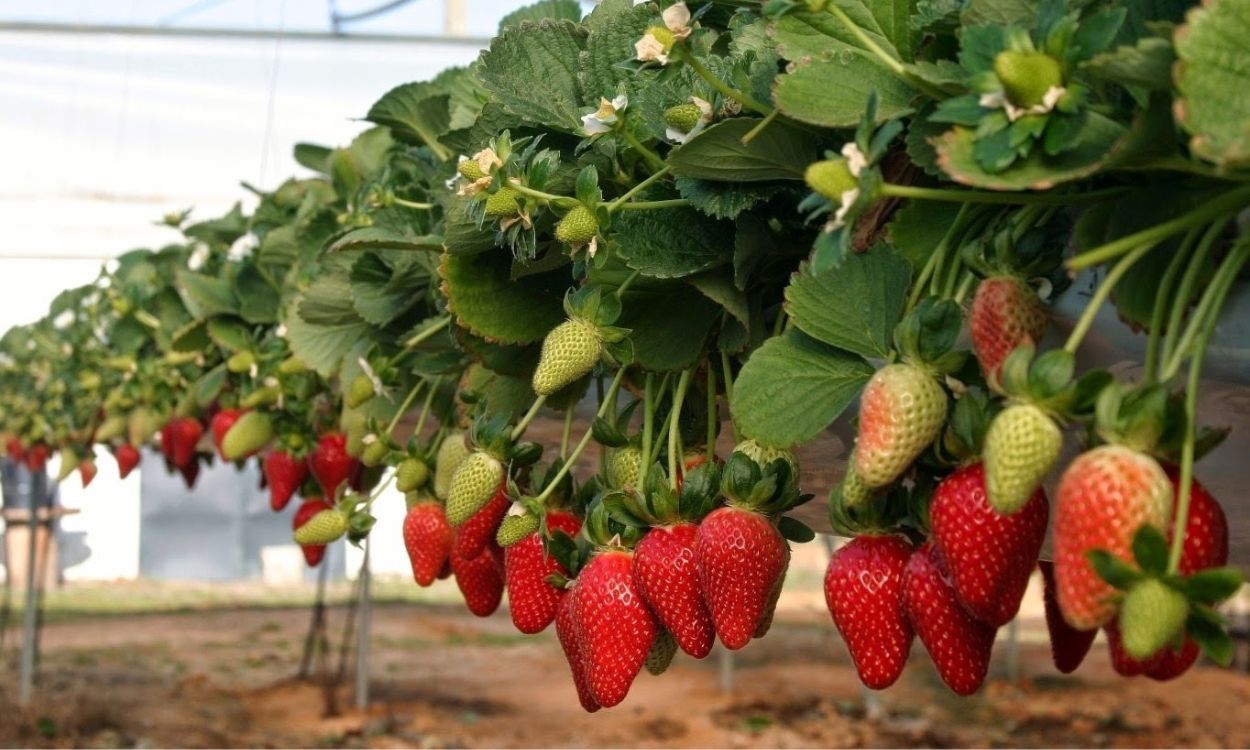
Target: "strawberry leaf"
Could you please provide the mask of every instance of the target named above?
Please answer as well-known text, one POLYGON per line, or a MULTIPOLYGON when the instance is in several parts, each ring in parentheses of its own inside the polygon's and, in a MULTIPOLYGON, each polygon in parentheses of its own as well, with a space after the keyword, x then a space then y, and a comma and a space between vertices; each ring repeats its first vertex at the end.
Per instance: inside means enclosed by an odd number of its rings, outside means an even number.
POLYGON ((868 251, 848 257, 837 271, 817 274, 805 263, 786 289, 786 309, 799 329, 813 338, 836 348, 868 357, 883 358, 889 356, 892 332, 903 312, 910 276, 908 263, 888 246, 879 244, 868 251), (830 304, 830 300, 858 300, 857 304, 830 304))

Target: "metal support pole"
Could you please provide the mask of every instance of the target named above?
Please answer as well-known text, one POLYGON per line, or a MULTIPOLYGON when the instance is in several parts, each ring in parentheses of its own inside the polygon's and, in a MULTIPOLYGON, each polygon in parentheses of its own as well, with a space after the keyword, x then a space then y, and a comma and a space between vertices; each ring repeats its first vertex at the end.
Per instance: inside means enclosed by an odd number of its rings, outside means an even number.
POLYGON ((1007 634, 1008 644, 1005 670, 1007 680, 1014 682, 1019 679, 1019 617, 1015 617, 1009 624, 1007 634))
POLYGON ((718 661, 719 671, 719 685, 721 693, 730 694, 733 692, 734 676, 734 653, 726 648, 721 648, 718 661))
POLYGON ((47 490, 46 472, 37 473, 31 472, 28 496, 29 517, 27 521, 28 539, 25 603, 23 615, 22 647, 20 659, 19 692, 19 703, 23 706, 29 705, 33 696, 33 683, 36 659, 38 613, 37 612, 39 596, 35 587, 43 582, 37 580, 36 572, 37 554, 36 550, 38 531, 37 516, 47 490))
POLYGON ((364 549, 364 557, 360 568, 359 623, 357 634, 356 688, 355 692, 357 708, 363 710, 369 707, 369 643, 371 620, 371 602, 370 540, 366 537, 364 549))
POLYGON ((318 647, 320 639, 324 637, 325 625, 325 591, 328 573, 329 563, 324 559, 319 567, 316 594, 309 631, 306 638, 304 649, 297 677, 299 679, 307 679, 311 673, 313 656, 318 647))

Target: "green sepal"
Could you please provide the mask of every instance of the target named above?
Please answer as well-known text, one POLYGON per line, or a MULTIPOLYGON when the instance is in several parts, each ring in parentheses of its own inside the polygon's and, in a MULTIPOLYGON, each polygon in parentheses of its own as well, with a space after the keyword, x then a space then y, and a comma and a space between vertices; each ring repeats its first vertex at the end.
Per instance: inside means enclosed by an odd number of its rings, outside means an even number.
POLYGON ((1154 527, 1149 525, 1144 525, 1135 532, 1132 542, 1133 554, 1139 568, 1148 575, 1154 577, 1161 577, 1167 573, 1169 553, 1168 544, 1162 533, 1154 527))
POLYGON ((789 516, 781 516, 778 520, 778 529, 784 538, 795 543, 805 543, 813 541, 815 537, 815 532, 805 524, 797 519, 789 516))
POLYGON ((1222 624, 1218 619, 1218 615, 1214 618, 1210 617, 1212 611, 1202 607, 1192 607, 1185 626, 1187 635, 1195 641, 1204 656, 1214 663, 1224 667, 1231 666, 1235 652, 1235 645, 1222 624))
POLYGON ((538 443, 530 441, 521 441, 510 447, 506 454, 507 461, 517 467, 521 467, 533 465, 541 459, 543 451, 543 446, 538 443))
POLYGON ((1187 597, 1196 602, 1211 605, 1224 601, 1236 594, 1244 583, 1244 577, 1240 570, 1230 567, 1222 567, 1203 570, 1193 574, 1182 582, 1181 586, 1187 597))
POLYGON ((575 186, 575 195, 578 200, 593 211, 603 199, 602 192, 599 185, 598 173, 594 165, 588 165, 579 172, 575 186))
POLYGON ((1141 572, 1128 563, 1104 550, 1097 549, 1087 551, 1086 556, 1096 573, 1105 581, 1112 586, 1120 590, 1126 590, 1143 577, 1141 572))

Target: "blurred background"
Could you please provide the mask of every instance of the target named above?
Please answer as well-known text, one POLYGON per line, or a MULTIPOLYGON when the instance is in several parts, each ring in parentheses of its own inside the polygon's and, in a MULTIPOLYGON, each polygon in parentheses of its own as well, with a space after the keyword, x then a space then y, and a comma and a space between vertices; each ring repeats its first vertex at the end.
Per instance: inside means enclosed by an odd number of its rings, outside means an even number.
MULTIPOLYGON (((105 456, 88 499, 73 478, 57 490, 67 514, 46 547, 48 584, 36 696, 29 708, 14 708, 22 595, 6 584, 0 609, 0 707, 0 746, 1047 746, 1236 746, 1250 744, 1248 653, 1238 653, 1238 672, 1200 667, 1174 685, 1114 676, 1102 640, 1075 677, 1059 676, 1050 663, 1038 586, 1030 591, 1016 627, 1001 631, 991 683, 974 699, 957 700, 942 688, 918 645, 902 683, 879 697, 863 693, 825 608, 821 580, 831 546, 826 539, 797 549, 774 632, 732 659, 718 652, 702 663, 681 657, 664 678, 641 676, 629 701, 605 715, 582 714, 554 637, 517 635, 504 611, 482 621, 467 614, 451 581, 421 591, 411 583, 398 529, 403 510, 398 502, 381 507, 371 566, 375 574, 369 644, 370 706, 354 708, 355 633, 366 626, 350 605, 361 553, 340 543, 327 560, 327 657, 309 668, 316 680, 294 680, 305 651, 315 585, 290 540, 289 517, 270 513, 256 473, 217 467, 191 493, 152 456, 124 483, 105 456)), ((8 0, 0 5, 0 142, 7 146, 0 179, 0 330, 39 317, 59 290, 92 281, 103 261, 136 247, 159 247, 175 235, 159 223, 164 213, 193 209, 192 219, 209 219, 251 199, 240 180, 266 191, 300 170, 290 155, 296 142, 343 145, 364 128, 358 118, 389 88, 473 61, 518 0, 79 0, 8 0)), ((803 459, 811 490, 822 498, 843 447, 817 443, 803 459)), ((4 534, 6 580, 21 583, 28 547, 23 528, 12 526, 4 534)), ((18 482, 6 487, 6 508, 27 489, 18 482)))

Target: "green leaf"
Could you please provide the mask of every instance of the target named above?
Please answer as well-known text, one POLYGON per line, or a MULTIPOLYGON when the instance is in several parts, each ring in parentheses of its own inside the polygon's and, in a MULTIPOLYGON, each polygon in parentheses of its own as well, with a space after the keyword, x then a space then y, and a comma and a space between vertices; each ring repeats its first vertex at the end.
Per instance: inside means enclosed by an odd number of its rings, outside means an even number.
POLYGON ((867 357, 887 358, 891 350, 892 334, 904 308, 911 274, 907 262, 885 245, 878 245, 864 253, 851 254, 836 271, 814 275, 809 264, 803 264, 785 291, 786 309, 799 329, 813 338, 835 347, 867 357))
POLYGON ((875 91, 878 98, 876 117, 878 123, 913 112, 911 102, 917 93, 877 61, 861 53, 846 53, 833 60, 802 60, 792 63, 790 70, 777 78, 774 95, 777 106, 785 114, 798 120, 825 127, 843 128, 857 125, 863 116, 869 95, 875 91))
POLYGON ((351 296, 356 310, 362 319, 376 326, 384 326, 407 311, 420 299, 413 291, 428 286, 429 276, 428 269, 416 263, 398 264, 394 267, 378 254, 362 254, 353 265, 350 272, 351 296))
POLYGON ((297 163, 306 168, 322 174, 327 174, 327 162, 334 149, 324 146, 307 143, 297 143, 293 150, 293 157, 297 163))
POLYGON ((778 194, 777 186, 766 184, 741 184, 726 182, 717 182, 683 177, 674 181, 680 195, 688 200, 694 208, 715 218, 722 219, 734 219, 741 213, 778 194))
POLYGON ((1228 567, 1202 570, 1185 579, 1184 589, 1190 598, 1208 604, 1215 604, 1223 601, 1231 597, 1239 591, 1244 582, 1244 577, 1238 569, 1228 567))
POLYGON ((581 20, 581 7, 577 0, 538 0, 540 1, 522 7, 507 14, 499 22, 498 31, 502 32, 510 27, 519 25, 526 21, 536 21, 547 19, 567 20, 575 22, 581 20))
POLYGON ((1142 578, 1141 573, 1134 567, 1104 550, 1098 549, 1087 551, 1086 556, 1097 574, 1110 585, 1121 590, 1126 590, 1142 578))
POLYGON ((749 304, 746 294, 735 286, 730 269, 725 268, 696 275, 688 278, 689 283, 701 292, 704 296, 722 306, 728 313, 741 322, 744 326, 749 327, 749 304))
POLYGON ((972 186, 997 190, 1047 190, 1056 185, 1092 174, 1114 157, 1117 143, 1126 132, 1122 126, 1100 115, 1091 112, 1081 133, 1078 146, 1054 157, 1046 157, 1039 148, 1026 158, 1017 160, 1011 167, 996 173, 986 172, 979 164, 974 151, 976 145, 973 131, 963 127, 955 127, 940 137, 937 142, 939 164, 945 173, 957 182, 972 186))
POLYGON ((654 278, 678 278, 703 271, 730 261, 733 249, 733 241, 729 225, 709 219, 690 209, 677 208, 656 210, 622 212, 614 224, 613 242, 619 257, 630 267, 654 278))
POLYGON ((704 354, 704 343, 708 338, 713 326, 722 314, 722 307, 699 294, 692 293, 685 283, 664 283, 631 286, 625 296, 622 313, 618 325, 631 331, 629 339, 633 344, 635 361, 644 369, 656 371, 673 371, 694 366, 704 354))
POLYGON ((968 0, 963 11, 961 21, 965 26, 986 25, 1020 26, 1027 29, 1032 27, 1039 11, 1039 0, 968 0))
POLYGON ((578 80, 578 61, 586 35, 586 30, 568 21, 545 20, 538 22, 526 22, 503 31, 480 57, 477 66, 483 87, 493 95, 505 109, 532 122, 566 132, 580 132, 583 97, 578 80))
POLYGON ((207 330, 208 335, 215 344, 229 352, 236 352, 251 349, 253 344, 247 328, 236 319, 227 317, 218 317, 208 321, 207 330))
POLYGON ((959 212, 959 206, 933 201, 911 201, 898 210, 887 228, 890 243, 897 252, 911 264, 913 272, 919 272, 954 223, 959 212))
POLYGON ((811 135, 795 127, 777 122, 770 124, 747 145, 742 145, 741 138, 763 121, 758 118, 734 118, 711 126, 669 154, 668 163, 675 175, 715 181, 752 182, 775 180, 801 180, 806 166, 818 157, 817 144, 811 135))
POLYGON ((257 270, 256 266, 249 264, 241 267, 235 281, 235 290, 239 303, 239 312, 242 318, 252 324, 277 324, 280 304, 280 292, 257 270))
POLYGON ((437 148, 438 138, 450 128, 450 97, 426 82, 404 84, 389 91, 373 104, 365 117, 367 121, 391 128, 393 134, 398 140, 419 145, 428 145, 437 148))
POLYGON ((1092 76, 1103 81, 1152 90, 1167 90, 1172 86, 1171 74, 1175 56, 1170 40, 1155 37, 1148 37, 1138 41, 1136 45, 1119 47, 1114 50, 1097 55, 1083 64, 1082 68, 1092 76))
POLYGON ((530 379, 506 376, 492 371, 476 362, 465 369, 460 385, 461 389, 479 394, 486 403, 492 415, 503 415, 510 420, 524 413, 535 399, 530 379))
POLYGON ((625 112, 630 115, 639 90, 652 82, 653 74, 635 72, 621 65, 621 61, 630 60, 635 56, 634 44, 656 18, 654 7, 645 3, 637 5, 603 2, 598 5, 588 18, 589 34, 580 57, 580 82, 588 106, 597 102, 599 97, 611 99, 616 94, 619 85, 624 84, 630 99, 630 109, 625 112))
POLYGON ((1146 573, 1156 577, 1164 575, 1167 571, 1169 553, 1167 540, 1159 530, 1150 525, 1143 525, 1135 534, 1132 541, 1132 548, 1137 565, 1146 573))
POLYGON ((337 370, 344 356, 369 333, 369 326, 358 319, 353 323, 337 325, 319 325, 307 322, 300 315, 288 314, 286 318, 287 338, 293 354, 323 377, 331 377, 337 370))
POLYGON ((300 318, 309 324, 325 326, 342 326, 360 323, 361 319, 351 302, 351 292, 348 278, 344 275, 336 273, 329 273, 323 275, 310 284, 297 299, 296 310, 300 318))
POLYGON ((496 245, 496 232, 481 225, 472 217, 473 202, 467 198, 454 197, 447 206, 444 217, 443 232, 443 242, 447 253, 455 255, 471 255, 494 249, 496 245))
MULTIPOLYGON (((776 22, 773 29, 773 36, 782 57, 792 61, 810 58, 814 60, 831 60, 833 56, 845 51, 866 51, 857 38, 836 18, 828 12, 808 13, 788 13, 776 22)), ((839 0, 838 5, 863 31, 870 40, 888 53, 898 53, 864 3, 857 0, 839 0)))
POLYGON ((200 319, 220 314, 238 314, 238 301, 230 284, 225 280, 197 273, 187 270, 177 272, 176 288, 183 302, 193 317, 200 319))
POLYGON ((1238 167, 1250 164, 1250 98, 1243 94, 1250 89, 1250 16, 1244 3, 1237 0, 1209 0, 1187 14, 1187 23, 1175 33, 1176 52, 1180 62, 1176 68, 1176 85, 1180 95, 1175 108, 1179 123, 1191 135, 1190 148, 1198 156, 1226 167, 1238 167))
POLYGON ((223 363, 210 370, 198 379, 193 386, 194 392, 194 398, 196 405, 203 409, 207 409, 213 403, 224 386, 227 376, 227 371, 223 363))
POLYGON ((562 299, 568 284, 567 273, 562 270, 513 278, 511 258, 504 251, 470 256, 444 255, 439 270, 448 299, 448 305, 458 324, 483 338, 501 343, 526 343, 539 340, 565 318, 562 299))
POLYGON ((853 400, 874 372, 873 368, 859 357, 833 348, 809 337, 796 329, 770 339, 752 354, 735 382, 731 401, 734 419, 743 434, 770 445, 784 447, 810 440, 827 427, 853 400))

